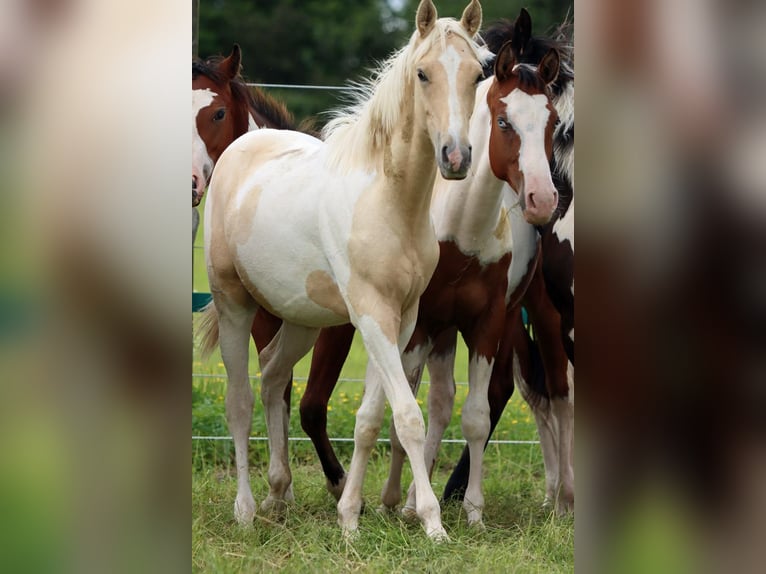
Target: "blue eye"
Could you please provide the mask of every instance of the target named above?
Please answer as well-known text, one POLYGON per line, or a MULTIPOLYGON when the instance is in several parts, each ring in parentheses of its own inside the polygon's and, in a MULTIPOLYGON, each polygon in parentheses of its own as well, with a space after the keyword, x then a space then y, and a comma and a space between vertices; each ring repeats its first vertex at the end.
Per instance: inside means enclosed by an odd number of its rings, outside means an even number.
POLYGON ((504 118, 498 116, 497 120, 497 124, 499 128, 504 130, 507 129, 508 125, 504 118))

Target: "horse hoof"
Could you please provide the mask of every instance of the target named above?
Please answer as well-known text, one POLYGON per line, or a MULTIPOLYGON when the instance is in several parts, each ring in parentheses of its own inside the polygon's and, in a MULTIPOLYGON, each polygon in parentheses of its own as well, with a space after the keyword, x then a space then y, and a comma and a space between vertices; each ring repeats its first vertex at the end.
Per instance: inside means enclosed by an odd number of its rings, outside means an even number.
POLYGON ((328 479, 326 482, 326 487, 329 493, 334 497, 336 501, 339 501, 343 492, 345 485, 346 479, 345 475, 339 480, 338 484, 334 484, 328 479))
POLYGON ((418 516, 415 508, 411 506, 406 506, 401 509, 401 514, 404 519, 411 522, 418 520, 418 516))
POLYGON ((235 500, 234 507, 234 516, 237 523, 243 526, 248 526, 252 524, 255 514, 255 503, 253 499, 238 499, 235 500))
POLYGON ((472 521, 470 519, 468 522, 468 527, 472 530, 478 532, 486 532, 486 527, 481 518, 479 518, 472 521))
POLYGON ((359 536, 358 527, 342 527, 342 535, 344 542, 351 543, 358 540, 359 536))
POLYGON ((389 515, 394 513, 395 509, 395 507, 390 507, 384 504, 380 504, 376 509, 376 513, 383 515, 389 515))
POLYGON ((437 527, 427 532, 428 537, 433 541, 437 543, 449 542, 450 538, 442 526, 437 527))
POLYGON ((261 514, 277 517, 280 517, 284 515, 287 507, 285 500, 275 498, 268 496, 260 506, 260 510, 261 514))

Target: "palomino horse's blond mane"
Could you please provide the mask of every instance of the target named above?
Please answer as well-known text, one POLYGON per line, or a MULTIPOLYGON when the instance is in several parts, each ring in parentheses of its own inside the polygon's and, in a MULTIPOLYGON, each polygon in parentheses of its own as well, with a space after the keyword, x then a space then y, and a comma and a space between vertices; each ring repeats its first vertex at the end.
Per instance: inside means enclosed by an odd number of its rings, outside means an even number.
POLYGON ((418 46, 419 32, 415 30, 407 45, 395 52, 378 67, 367 80, 353 83, 353 101, 348 105, 333 112, 332 117, 323 130, 323 138, 327 144, 331 164, 344 171, 358 167, 373 166, 382 156, 382 152, 395 128, 399 124, 405 97, 411 96, 412 90, 413 64, 438 42, 443 49, 448 34, 454 34, 464 39, 476 57, 483 63, 487 53, 467 33, 459 21, 453 18, 441 18, 436 21, 434 28, 418 46))

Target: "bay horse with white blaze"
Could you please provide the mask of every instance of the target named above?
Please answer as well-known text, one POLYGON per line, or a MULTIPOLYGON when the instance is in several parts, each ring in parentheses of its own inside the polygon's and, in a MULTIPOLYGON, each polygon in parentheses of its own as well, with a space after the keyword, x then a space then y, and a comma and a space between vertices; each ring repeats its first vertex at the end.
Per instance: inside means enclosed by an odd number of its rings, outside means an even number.
POLYGON ((312 346, 321 328, 350 322, 361 332, 369 357, 364 396, 356 418, 354 452, 344 491, 338 504, 339 523, 347 535, 357 531, 364 472, 382 422, 386 398, 390 403, 400 439, 409 456, 417 491, 417 513, 427 534, 434 539, 447 538, 424 460, 424 422, 402 367, 401 354, 415 326, 419 299, 436 265, 439 253, 428 210, 437 168, 445 179, 464 179, 471 163, 468 126, 482 61, 474 36, 481 24, 481 7, 477 0, 467 6, 460 21, 438 18, 431 0, 422 0, 416 14, 417 27, 408 44, 385 63, 357 104, 328 123, 325 142, 294 131, 258 130, 239 138, 222 155, 212 177, 205 219, 205 249, 213 301, 205 313, 212 319, 205 347, 211 349, 217 323, 221 350, 228 377, 226 404, 229 426, 235 441, 238 481, 235 516, 242 523, 251 523, 256 509, 249 484, 247 453, 253 398, 248 379, 248 334, 256 311, 261 305, 284 321, 277 335, 260 354, 262 392, 270 443, 269 494, 260 508, 280 511, 291 483, 287 452, 287 411, 282 397, 293 366, 312 346))
MULTIPOLYGON (((235 44, 230 54, 226 58, 214 57, 205 60, 195 59, 192 64, 192 206, 197 206, 202 199, 214 166, 223 152, 234 140, 248 131, 264 127, 280 129, 296 129, 292 116, 283 105, 258 89, 250 89, 241 76, 241 49, 235 44)), ((193 209, 193 240, 196 235, 199 214, 193 209)))
MULTIPOLYGON (((546 84, 557 76, 558 53, 553 49, 546 58, 539 77, 525 72, 516 82, 530 92, 528 98, 518 97, 514 110, 509 110, 508 125, 532 126, 528 132, 508 127, 509 141, 503 142, 509 153, 502 166, 490 166, 490 125, 493 120, 488 103, 496 88, 497 78, 487 79, 479 86, 469 134, 474 147, 475 165, 472 175, 459 182, 438 180, 433 189, 431 213, 440 247, 439 263, 421 299, 417 324, 403 356, 404 368, 412 387, 417 388, 427 358, 431 379, 428 434, 426 438, 426 463, 431 470, 443 433, 449 421, 454 400, 454 355, 456 330, 460 331, 470 350, 469 393, 463 412, 463 430, 475 456, 470 478, 470 491, 463 503, 470 525, 482 525, 481 458, 490 427, 487 392, 495 356, 502 339, 506 312, 517 307, 535 267, 538 242, 534 225, 547 222, 556 206, 556 194, 549 169, 556 112, 548 105, 543 114, 536 103, 546 84), (513 172, 514 192, 493 170, 506 178, 513 172)), ((343 486, 343 471, 326 436, 326 407, 354 332, 348 328, 332 345, 323 341, 330 333, 321 335, 323 354, 315 352, 309 382, 301 406, 301 423, 313 441, 328 479, 330 490, 337 496, 343 486)), ((394 508, 401 500, 401 475, 404 453, 397 440, 397 429, 392 425, 392 469, 382 493, 383 508, 394 508)), ((409 513, 418 505, 414 486, 410 490, 404 512, 409 513)), ((517 72, 504 66, 499 71, 501 82, 517 72)), ((511 55, 511 46, 505 47, 504 57, 511 55)))

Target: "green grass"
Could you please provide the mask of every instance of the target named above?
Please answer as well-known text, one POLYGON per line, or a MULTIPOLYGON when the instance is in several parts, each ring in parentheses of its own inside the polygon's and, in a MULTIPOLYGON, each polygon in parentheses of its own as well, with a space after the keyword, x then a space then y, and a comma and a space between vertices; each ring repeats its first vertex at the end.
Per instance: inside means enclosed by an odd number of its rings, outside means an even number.
MULTIPOLYGON (((364 498, 367 509, 360 520, 360 536, 351 544, 344 541, 338 526, 335 501, 327 492, 321 468, 310 442, 290 442, 290 453, 296 502, 289 506, 283 521, 258 516, 252 528, 239 527, 232 516, 236 485, 231 441, 194 441, 192 468, 192 555, 194 572, 276 571, 299 572, 569 572, 573 571, 574 518, 555 519, 540 506, 544 495, 544 473, 539 445, 490 445, 486 451, 484 479, 486 532, 477 532, 466 527, 464 511, 455 504, 443 508, 443 523, 452 540, 445 544, 432 544, 419 526, 392 515, 383 516, 374 511, 388 470, 389 446, 381 443, 373 452, 365 482, 364 498)), ((194 352, 192 433, 196 435, 228 435, 224 414, 225 374, 218 351, 204 364, 194 352)), ((350 380, 340 382, 329 404, 328 431, 331 437, 353 437, 354 415, 362 397, 363 383, 350 380)), ((534 421, 526 405, 515 392, 493 438, 525 440, 537 440, 534 421)), ((256 502, 264 499, 268 491, 266 475, 268 452, 266 442, 250 442, 251 480, 256 502)), ((302 437, 297 406, 302 395, 311 358, 309 354, 296 366, 289 436, 302 437)), ((445 444, 442 448, 432 481, 436 494, 440 495, 463 444, 445 444)), ((340 379, 363 379, 366 362, 364 350, 358 334, 340 379)), ((445 437, 461 439, 460 412, 468 387, 458 384, 455 412, 445 437)), ((259 399, 260 380, 252 381, 256 397, 252 436, 265 436, 265 421, 259 399)), ((466 348, 459 346, 455 379, 465 381, 467 377, 466 348)), ((352 443, 334 443, 341 463, 348 467, 353 447, 352 443)), ((250 374, 259 375, 258 362, 251 343, 250 374)), ((428 385, 422 385, 417 400, 425 410, 428 385)), ((388 409, 381 436, 387 438, 390 415, 388 409)), ((406 466, 402 482, 406 489, 412 476, 406 466)))

